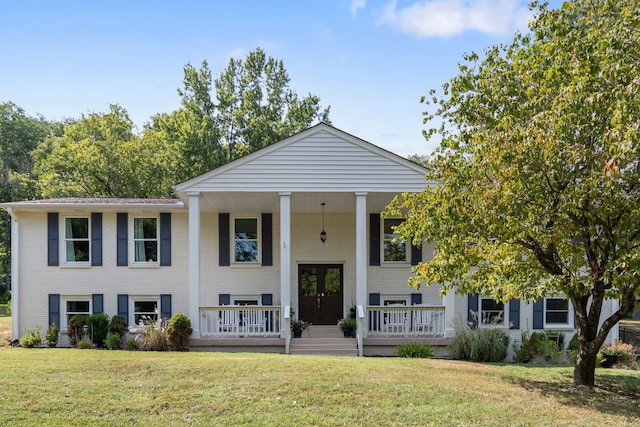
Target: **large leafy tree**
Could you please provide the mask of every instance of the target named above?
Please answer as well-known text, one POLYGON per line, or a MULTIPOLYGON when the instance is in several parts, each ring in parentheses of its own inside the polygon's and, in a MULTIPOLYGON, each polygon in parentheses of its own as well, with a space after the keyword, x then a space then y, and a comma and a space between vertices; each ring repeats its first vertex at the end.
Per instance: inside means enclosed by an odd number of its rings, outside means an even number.
POLYGON ((289 86, 290 79, 281 60, 268 57, 262 49, 258 48, 243 59, 231 59, 226 69, 214 81, 206 60, 199 70, 188 63, 184 68, 183 88, 178 90, 181 100, 181 108, 171 113, 155 116, 144 135, 161 134, 175 150, 174 162, 180 166, 176 171, 176 182, 190 178, 301 131, 318 121, 329 123, 329 108, 322 109, 319 97, 310 94, 301 98, 289 86))
POLYGON ((467 56, 454 77, 438 92, 432 91, 426 102, 434 104, 433 113, 426 113, 425 122, 438 118, 439 125, 424 134, 439 134, 442 142, 431 158, 429 178, 439 183, 418 194, 399 197, 389 206, 388 213, 406 212, 407 220, 397 231, 403 237, 437 242, 434 258, 415 267, 411 285, 438 283, 461 292, 480 292, 504 301, 516 297, 532 300, 547 295, 564 295, 574 306, 579 348, 574 374, 574 384, 594 386, 596 355, 612 327, 638 304, 640 291, 640 97, 640 8, 637 1, 601 0, 574 0, 555 10, 534 3, 536 18, 530 25, 530 34, 518 34, 510 45, 489 47, 482 60, 476 53, 467 56), (602 312, 606 298, 616 302, 612 314, 602 312))

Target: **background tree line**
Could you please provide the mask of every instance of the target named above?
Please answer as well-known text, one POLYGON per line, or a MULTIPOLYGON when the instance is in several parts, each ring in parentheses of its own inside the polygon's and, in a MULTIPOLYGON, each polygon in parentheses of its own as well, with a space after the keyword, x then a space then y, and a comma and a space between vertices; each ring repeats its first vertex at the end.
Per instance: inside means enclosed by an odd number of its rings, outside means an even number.
MULTIPOLYGON (((289 87, 290 79, 281 60, 275 60, 258 47, 243 59, 231 59, 223 72, 214 80, 206 60, 199 68, 185 64, 183 86, 178 91, 182 106, 171 113, 158 113, 138 132, 126 109, 119 105, 110 105, 109 110, 62 121, 51 121, 41 116, 30 116, 21 108, 11 102, 0 103, 0 202, 63 197, 173 197, 172 185, 186 180, 301 131, 318 122, 330 123, 329 108, 321 107, 319 98, 311 94, 301 97, 289 87)), ((6 211, 0 212, 0 296, 9 288, 10 256, 10 220, 6 211)))

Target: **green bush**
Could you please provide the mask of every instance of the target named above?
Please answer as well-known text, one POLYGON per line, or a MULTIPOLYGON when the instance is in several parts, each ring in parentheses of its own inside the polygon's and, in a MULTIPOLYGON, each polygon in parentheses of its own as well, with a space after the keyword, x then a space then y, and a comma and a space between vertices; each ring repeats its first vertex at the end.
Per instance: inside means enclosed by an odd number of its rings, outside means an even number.
POLYGON ((189 338, 193 331, 190 320, 184 313, 176 313, 171 318, 168 324, 167 331, 166 330, 168 344, 170 348, 179 351, 184 351, 188 350, 188 346, 189 338))
POLYGON ((19 341, 21 346, 27 348, 33 348, 40 347, 42 343, 41 333, 41 329, 42 328, 38 327, 32 330, 28 330, 25 334, 21 336, 19 341))
POLYGON ((579 347, 578 335, 576 332, 572 338, 569 343, 568 346, 568 350, 574 351, 578 351, 579 347))
POLYGON ((49 327, 46 335, 45 338, 46 343, 49 348, 53 348, 56 347, 58 340, 59 336, 59 332, 58 329, 55 324, 52 323, 49 327))
POLYGON ((406 343, 398 346, 394 349, 398 357, 413 358, 430 358, 434 357, 435 352, 433 347, 425 344, 419 343, 406 343))
POLYGON ((93 348, 92 342, 86 337, 81 340, 77 342, 77 347, 80 349, 89 349, 93 348))
POLYGON ((134 351, 139 349, 139 346, 137 341, 133 338, 128 338, 125 342, 125 349, 128 351, 134 351))
POLYGON ((506 357, 509 346, 509 337, 505 329, 501 328, 481 328, 473 329, 465 328, 456 330, 456 335, 450 348, 452 357, 456 359, 477 361, 478 362, 498 362, 503 361, 506 357))
POLYGON ((84 338, 84 328, 86 324, 86 320, 84 315, 73 315, 69 320, 67 327, 68 334, 71 346, 75 346, 80 341, 84 338))
POLYGON ((123 316, 116 315, 111 318, 111 322, 109 324, 108 332, 112 334, 118 334, 121 338, 124 337, 127 331, 127 325, 125 320, 123 316))
POLYGON ((89 337, 94 344, 99 347, 102 347, 107 336, 109 323, 109 318, 107 314, 103 313, 96 313, 98 314, 93 314, 87 317, 86 320, 88 328, 88 333, 89 337))
POLYGON ((121 348, 122 338, 119 334, 115 333, 109 333, 106 338, 104 342, 105 345, 107 349, 112 350, 120 349, 121 348))

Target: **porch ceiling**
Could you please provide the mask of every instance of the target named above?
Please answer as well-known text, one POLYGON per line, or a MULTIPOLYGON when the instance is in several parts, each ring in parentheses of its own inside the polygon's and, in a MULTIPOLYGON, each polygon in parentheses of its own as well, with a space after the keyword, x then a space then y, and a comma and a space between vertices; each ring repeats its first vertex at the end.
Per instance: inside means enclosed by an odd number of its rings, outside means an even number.
MULTIPOLYGON (((201 212, 236 212, 240 213, 265 212, 280 212, 280 200, 279 193, 273 192, 260 193, 256 192, 209 192, 201 194, 200 202, 201 212)), ((353 192, 335 193, 316 192, 308 193, 299 193, 293 192, 291 196, 291 213, 318 213, 322 211, 321 203, 325 202, 325 213, 343 213, 356 212, 356 196, 353 192)), ((373 213, 383 211, 386 206, 394 197, 396 193, 367 193, 367 211, 373 213)), ((189 204, 187 199, 184 204, 189 204)))

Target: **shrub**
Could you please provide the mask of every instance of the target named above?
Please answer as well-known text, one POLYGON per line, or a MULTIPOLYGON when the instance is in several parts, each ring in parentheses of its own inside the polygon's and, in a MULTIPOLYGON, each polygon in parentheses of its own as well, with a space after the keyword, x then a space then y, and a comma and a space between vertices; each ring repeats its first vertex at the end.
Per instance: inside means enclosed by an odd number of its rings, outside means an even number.
POLYGON ((193 331, 190 320, 184 313, 176 313, 171 318, 168 324, 167 331, 166 330, 168 344, 173 350, 182 351, 188 350, 188 346, 189 338, 193 331))
POLYGON ((636 348, 631 344, 624 343, 619 340, 614 344, 606 345, 601 348, 599 353, 605 358, 611 356, 616 357, 618 362, 624 364, 631 364, 636 361, 636 348))
POLYGON ((133 338, 130 338, 125 341, 125 349, 128 351, 134 351, 139 349, 139 346, 137 341, 133 338))
POLYGON ((54 323, 52 323, 49 327, 46 335, 45 338, 46 343, 49 348, 53 348, 56 347, 58 340, 59 336, 59 332, 58 329, 54 323))
POLYGON ((139 346, 140 350, 145 351, 167 351, 168 347, 166 333, 163 329, 159 329, 155 326, 151 326, 146 331, 142 333, 139 346))
POLYGON ((452 357, 456 359, 469 360, 480 362, 497 362, 505 360, 509 346, 509 337, 506 331, 502 328, 483 328, 471 329, 467 328, 457 328, 456 335, 450 348, 452 357))
POLYGON ((92 342, 86 337, 81 340, 77 342, 77 347, 80 349, 89 349, 93 348, 93 346, 92 342))
POLYGON ((41 327, 37 327, 32 330, 28 330, 25 334, 20 337, 20 343, 22 347, 29 348, 33 348, 40 347, 42 343, 41 332, 41 327))
POLYGON ((433 347, 425 344, 419 343, 406 343, 398 346, 394 349, 398 357, 413 358, 430 358, 434 357, 435 352, 433 347))
POLYGON ((75 315, 70 318, 67 326, 68 334, 70 341, 70 345, 75 345, 84 338, 84 328, 86 324, 85 315, 75 315))
POLYGON ((122 338, 119 334, 109 333, 104 341, 104 343, 107 349, 111 350, 115 350, 120 348, 122 340, 122 338))
POLYGON ((127 331, 127 325, 125 320, 123 316, 116 315, 111 318, 111 322, 109 324, 108 332, 112 334, 118 334, 121 338, 124 337, 127 331))
POLYGON ((88 327, 88 334, 92 342, 98 347, 102 347, 107 336, 109 323, 109 319, 107 314, 103 313, 98 313, 90 315, 86 318, 86 322, 88 327))
POLYGON ((569 343, 567 349, 573 351, 578 351, 579 347, 578 336, 577 332, 572 338, 569 343))

